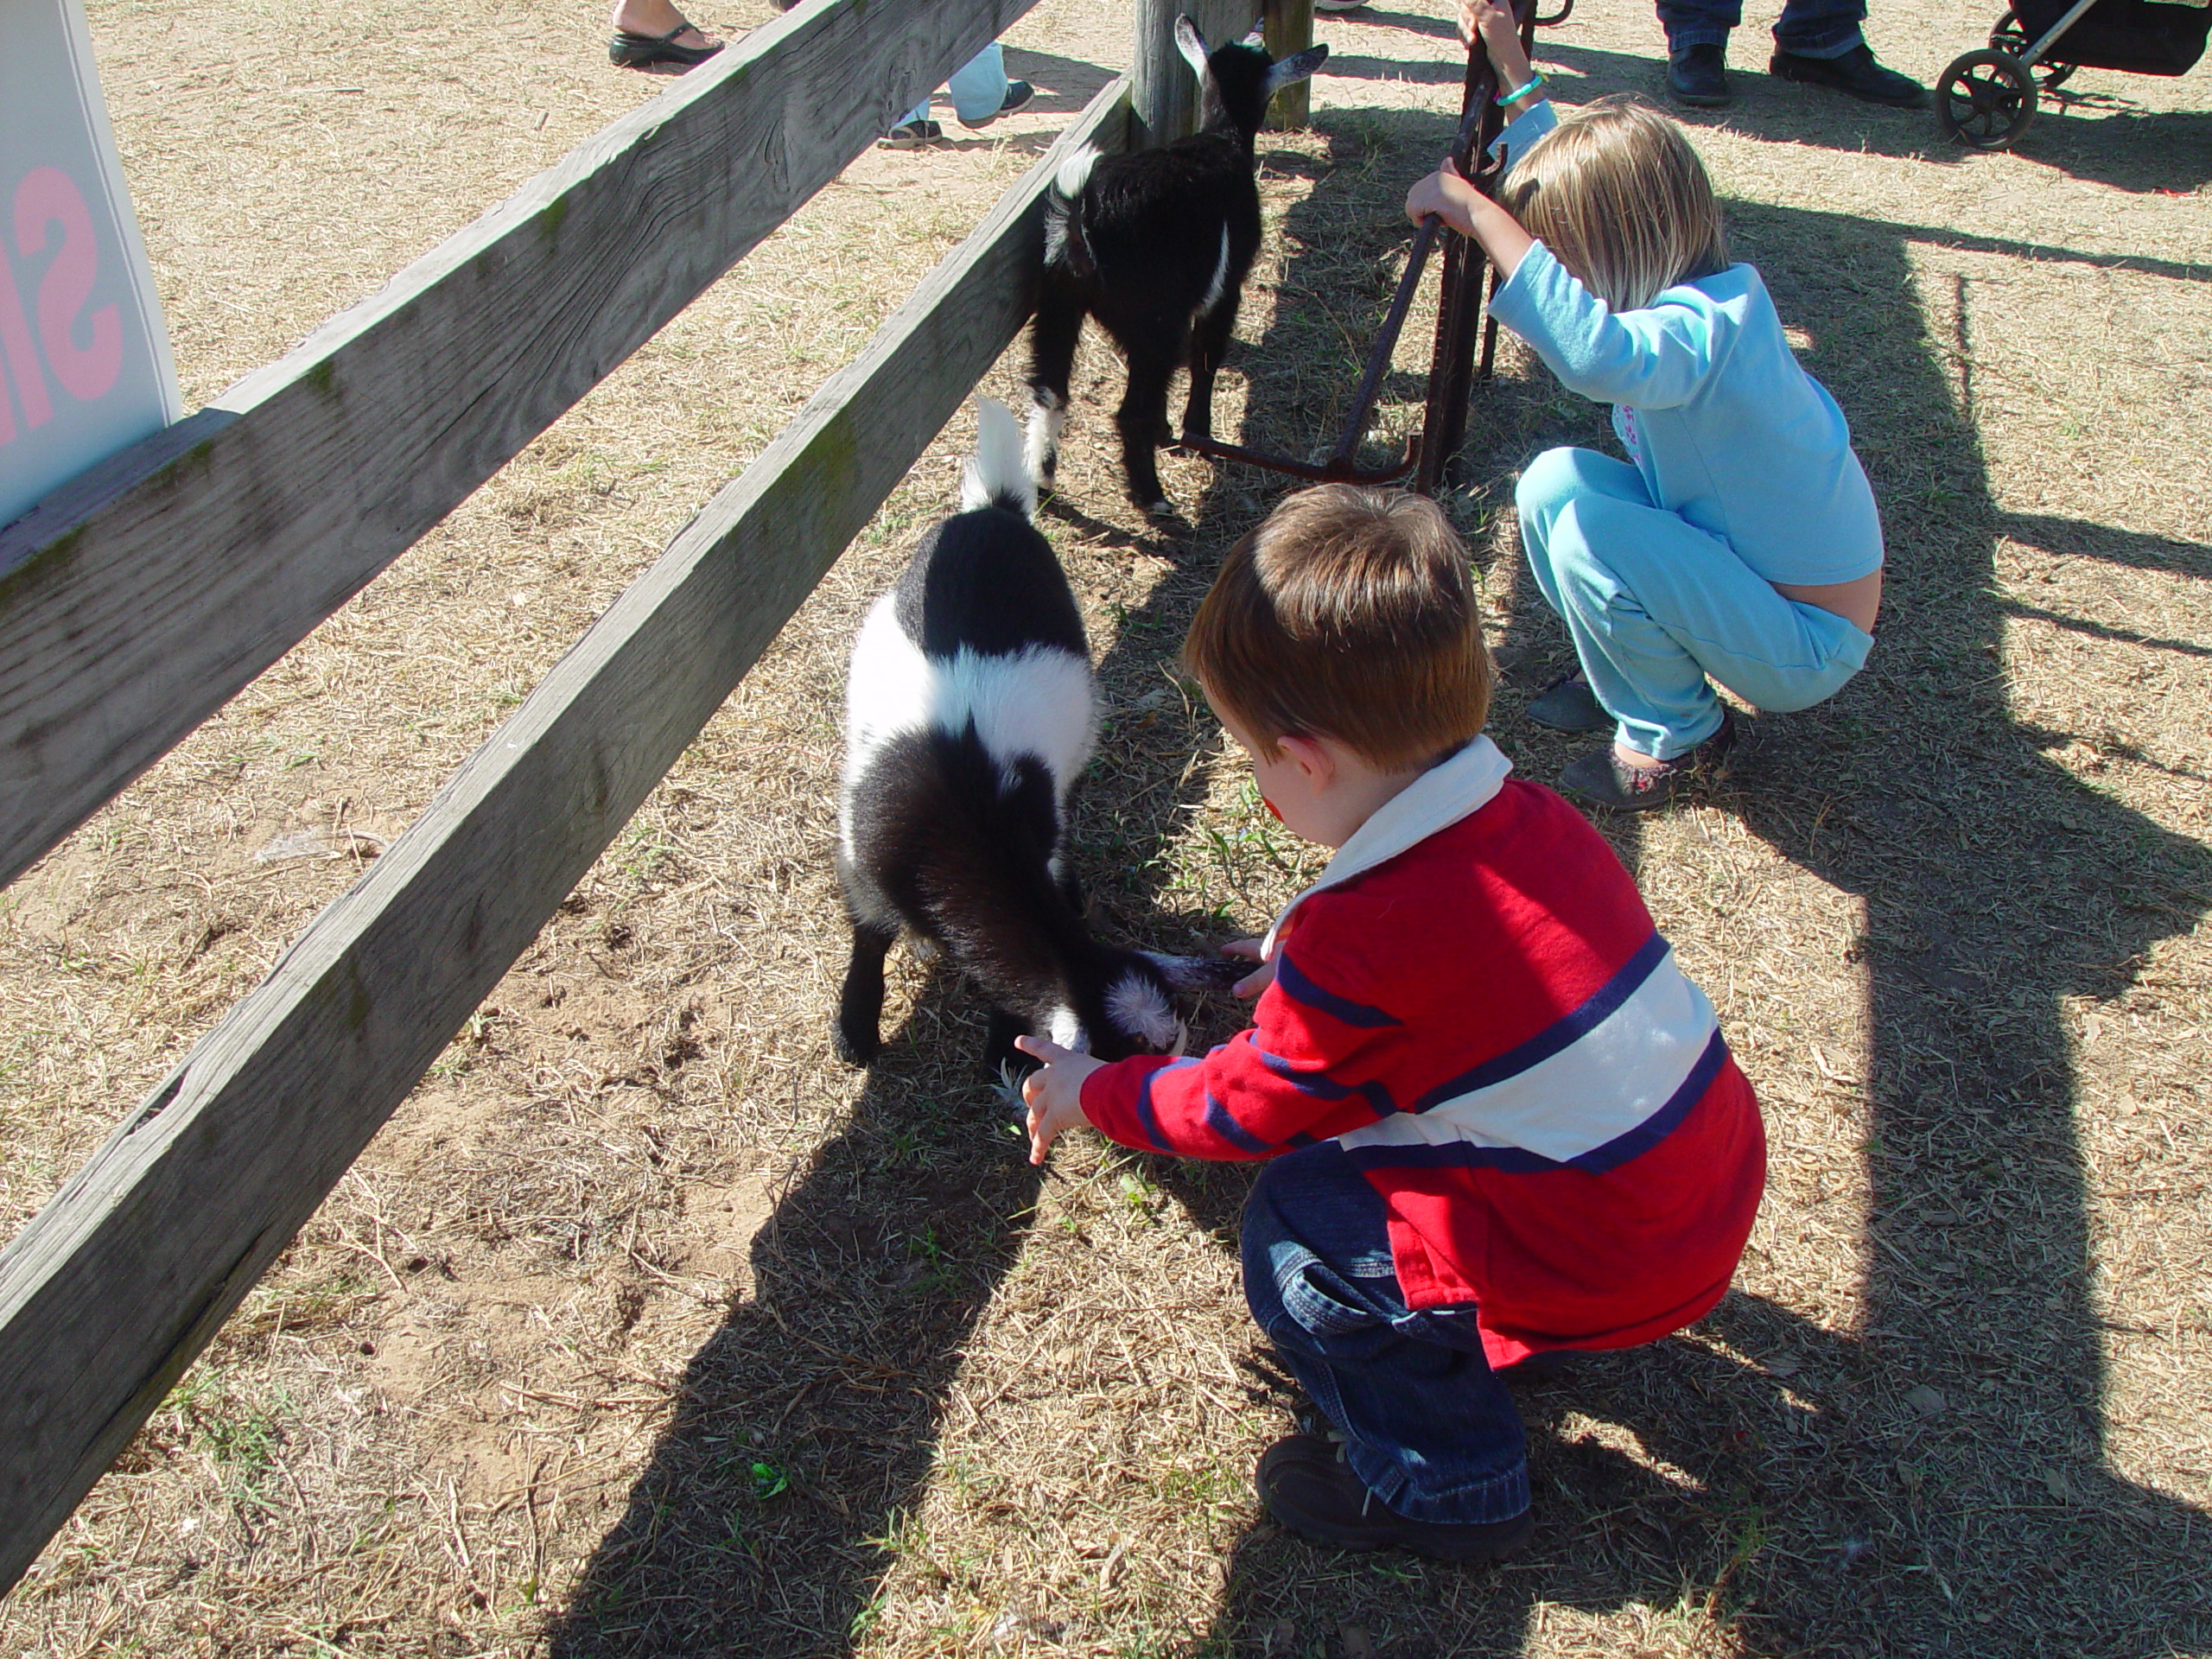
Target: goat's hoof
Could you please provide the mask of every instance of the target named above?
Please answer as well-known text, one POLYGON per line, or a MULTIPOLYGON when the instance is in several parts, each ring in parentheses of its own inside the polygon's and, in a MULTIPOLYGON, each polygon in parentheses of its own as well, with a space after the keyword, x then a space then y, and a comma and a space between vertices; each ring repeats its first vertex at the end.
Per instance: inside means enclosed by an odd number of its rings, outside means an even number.
POLYGON ((879 1034, 872 1033, 862 1034, 849 1032, 841 1027, 833 1031, 832 1045, 835 1054, 843 1063, 859 1068, 866 1068, 880 1055, 882 1046, 879 1034))
POLYGON ((1173 520, 1180 518, 1179 511, 1172 501, 1163 497, 1147 504, 1142 504, 1141 509, 1150 518, 1173 520))

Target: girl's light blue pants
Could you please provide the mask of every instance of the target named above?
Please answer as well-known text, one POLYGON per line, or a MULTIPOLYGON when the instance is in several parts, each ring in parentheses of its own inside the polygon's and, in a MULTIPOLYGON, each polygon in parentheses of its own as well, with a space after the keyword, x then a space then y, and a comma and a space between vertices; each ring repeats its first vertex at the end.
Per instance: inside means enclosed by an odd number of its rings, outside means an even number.
POLYGON ((1637 467, 1592 451, 1561 447, 1541 454, 1522 474, 1516 493, 1522 540, 1537 586, 1567 625, 1585 675, 1599 703, 1616 718, 1619 741, 1637 752, 1668 760, 1688 752, 1719 729, 1723 715, 1714 681, 1759 709, 1785 712, 1808 708, 1833 696, 1866 662, 1872 638, 1841 616, 1784 597, 1740 559, 1726 542, 1653 503, 1637 467))
MULTIPOLYGON (((959 118, 972 124, 998 112, 1005 99, 1008 84, 1004 70, 1001 46, 995 41, 951 75, 946 87, 959 118)), ((925 99, 903 118, 899 124, 911 124, 928 118, 931 100, 925 99)))

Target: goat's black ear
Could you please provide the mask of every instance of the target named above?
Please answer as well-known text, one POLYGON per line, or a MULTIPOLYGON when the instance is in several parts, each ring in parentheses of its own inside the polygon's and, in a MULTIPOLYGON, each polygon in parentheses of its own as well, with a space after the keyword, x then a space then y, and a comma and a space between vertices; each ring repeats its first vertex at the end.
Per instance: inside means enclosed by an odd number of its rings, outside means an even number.
POLYGON ((1209 54, 1203 35, 1192 20, 1186 16, 1178 16, 1174 33, 1179 50, 1191 66, 1203 86, 1209 78, 1208 59, 1209 54))
POLYGON ((1177 957, 1146 952, 1147 957, 1173 990, 1187 994, 1205 994, 1226 991, 1260 966, 1243 958, 1217 957, 1177 957))
POLYGON ((1269 69, 1266 83, 1266 92, 1271 97, 1285 86, 1311 77, 1327 58, 1330 48, 1324 43, 1309 48, 1276 63, 1269 69))

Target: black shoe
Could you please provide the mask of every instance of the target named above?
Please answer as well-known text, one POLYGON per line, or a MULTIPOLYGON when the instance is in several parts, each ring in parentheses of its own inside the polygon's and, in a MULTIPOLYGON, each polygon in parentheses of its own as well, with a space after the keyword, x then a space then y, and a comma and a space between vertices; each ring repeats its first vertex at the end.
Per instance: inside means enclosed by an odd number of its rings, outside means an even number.
POLYGON ((974 122, 960 118, 960 125, 973 131, 988 126, 1001 116, 1012 113, 1022 108, 1033 99, 1035 92, 1033 85, 1026 80, 1016 79, 1009 81, 1001 105, 996 111, 974 122))
POLYGON ((1309 1434, 1293 1434, 1274 1443, 1261 1458, 1255 1479, 1258 1494, 1269 1516, 1287 1529, 1309 1539, 1356 1550, 1399 1546, 1433 1559, 1460 1562, 1496 1560, 1523 1547, 1532 1534, 1529 1511, 1496 1524, 1455 1524, 1415 1522, 1391 1512, 1365 1488, 1332 1442, 1309 1434))
POLYGON ((1770 60, 1768 72, 1775 77, 1828 86, 1861 100, 1898 108, 1919 108, 1927 103, 1927 92, 1909 77, 1882 67, 1863 41, 1838 58, 1815 58, 1777 49, 1770 60))
POLYGON ((1725 107, 1732 101, 1732 92, 1726 73, 1725 46, 1712 44, 1700 44, 1669 50, 1667 79, 1669 90, 1681 103, 1699 107, 1725 107))
POLYGON ((625 30, 615 30, 609 46, 610 61, 616 67, 645 70, 687 69, 709 60, 723 49, 721 43, 699 48, 676 45, 677 37, 694 28, 688 21, 664 35, 657 36, 625 30))
POLYGON ((1554 681, 1528 705, 1525 715, 1533 722, 1553 730, 1578 734, 1611 730, 1617 723, 1599 702, 1586 679, 1573 673, 1554 681))
POLYGON ((1560 791, 1584 804, 1614 810, 1645 810, 1662 806, 1693 785, 1712 781, 1726 775, 1726 759, 1737 741, 1732 712, 1724 707, 1721 728, 1688 753, 1651 767, 1635 767, 1621 762, 1611 744, 1600 753, 1586 756, 1564 767, 1560 777, 1560 791))

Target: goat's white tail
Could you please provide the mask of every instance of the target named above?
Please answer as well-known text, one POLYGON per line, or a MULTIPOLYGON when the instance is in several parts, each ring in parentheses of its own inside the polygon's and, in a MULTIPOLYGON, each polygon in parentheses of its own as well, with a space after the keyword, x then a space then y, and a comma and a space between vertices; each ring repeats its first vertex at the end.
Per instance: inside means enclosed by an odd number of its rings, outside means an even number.
POLYGON ((1031 518, 1035 511, 1035 486, 1026 461, 1022 433, 1009 409, 994 398, 976 397, 977 433, 976 454, 964 468, 962 497, 963 512, 995 505, 1031 518))

